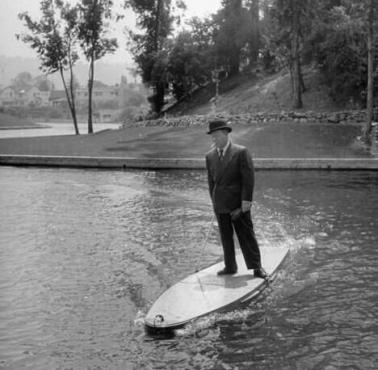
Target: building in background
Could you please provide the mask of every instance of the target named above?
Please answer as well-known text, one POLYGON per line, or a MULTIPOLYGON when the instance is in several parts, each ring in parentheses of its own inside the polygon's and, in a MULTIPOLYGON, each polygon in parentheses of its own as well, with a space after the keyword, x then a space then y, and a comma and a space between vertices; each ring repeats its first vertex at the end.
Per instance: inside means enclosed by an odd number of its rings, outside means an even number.
POLYGON ((26 89, 17 90, 12 86, 8 86, 0 91, 0 106, 5 107, 46 107, 50 105, 50 91, 42 91, 37 88, 38 87, 32 86, 26 89))
MULTIPOLYGON (((115 122, 120 121, 125 110, 132 108, 136 110, 147 105, 147 96, 148 92, 142 84, 133 83, 129 84, 125 76, 122 76, 120 83, 110 86, 105 84, 100 81, 94 81, 92 100, 92 105, 93 117, 95 122, 115 122)), ((26 112, 31 112, 37 115, 44 112, 42 108, 48 108, 53 111, 54 118, 57 118, 57 112, 60 112, 62 118, 69 118, 70 115, 68 107, 66 95, 64 90, 55 90, 51 88, 41 90, 35 84, 17 90, 15 86, 8 86, 0 90, 0 107, 7 109, 18 108, 22 107, 26 112)), ((78 118, 85 121, 88 110, 88 88, 78 87, 75 92, 75 99, 78 118)))

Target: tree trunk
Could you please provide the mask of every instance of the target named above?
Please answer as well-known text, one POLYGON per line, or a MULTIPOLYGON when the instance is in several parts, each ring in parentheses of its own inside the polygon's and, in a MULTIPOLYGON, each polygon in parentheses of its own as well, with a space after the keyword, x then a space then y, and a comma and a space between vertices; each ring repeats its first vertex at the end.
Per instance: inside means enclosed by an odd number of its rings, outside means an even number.
POLYGON ((79 135, 79 130, 77 121, 76 110, 75 91, 74 82, 73 67, 71 57, 71 51, 69 51, 69 60, 70 80, 70 90, 72 107, 71 111, 72 113, 74 126, 76 135, 79 135))
POLYGON ((249 54, 250 60, 250 65, 253 66, 257 65, 260 46, 260 40, 259 9, 260 5, 258 0, 252 0, 251 3, 250 13, 251 15, 252 29, 250 41, 250 56, 249 54))
POLYGON ((239 74, 241 54, 240 36, 238 30, 240 23, 242 19, 242 0, 232 0, 230 3, 230 16, 232 20, 232 29, 229 31, 232 33, 233 41, 231 47, 230 54, 228 57, 229 69, 229 73, 231 76, 239 74))
POLYGON ((94 74, 94 51, 92 51, 92 55, 91 55, 89 72, 88 89, 88 134, 92 134, 93 132, 92 110, 92 96, 93 92, 94 74))
POLYGON ((300 81, 301 91, 303 94, 306 90, 306 87, 304 81, 304 79, 302 69, 302 65, 300 61, 299 66, 299 71, 300 81))
MULTIPOLYGON (((292 72, 293 74, 292 78, 293 84, 293 108, 295 109, 299 109, 303 108, 302 95, 302 90, 300 72, 300 59, 297 46, 294 46, 293 51, 293 63, 292 72)), ((297 41, 295 36, 293 42, 293 43, 297 45, 297 41)))
POLYGON ((155 112, 159 114, 161 111, 164 105, 165 92, 165 88, 164 83, 160 82, 156 82, 154 88, 154 98, 153 96, 154 108, 155 112))
MULTIPOLYGON (((157 0, 155 14, 155 25, 153 39, 153 51, 155 52, 156 56, 160 50, 160 39, 162 16, 163 12, 164 0, 157 0)), ((163 84, 158 80, 153 82, 153 87, 154 93, 152 99, 153 107, 153 111, 158 114, 159 114, 162 109, 164 105, 165 89, 163 84)))
POLYGON ((232 54, 229 58, 230 64, 230 68, 229 72, 230 76, 234 76, 239 74, 240 64, 240 50, 235 48, 234 52, 232 54))
POLYGON ((156 10, 156 19, 155 26, 154 45, 154 50, 155 52, 159 51, 160 47, 159 43, 160 33, 161 21, 162 13, 163 1, 165 0, 159 0, 157 1, 156 10))
POLYGON ((367 92, 367 115, 366 113, 367 121, 364 129, 363 136, 365 141, 369 141, 372 130, 373 111, 374 107, 373 106, 374 98, 373 94, 374 78, 374 56, 373 39, 374 35, 373 28, 374 17, 373 12, 373 0, 369 0, 368 19, 368 26, 367 38, 368 60, 368 69, 367 92))
POLYGON ((293 32, 291 44, 292 53, 293 69, 293 109, 299 109, 303 108, 302 96, 301 75, 300 57, 299 42, 300 35, 299 32, 299 15, 295 8, 294 10, 293 19, 293 32))
POLYGON ((75 107, 73 103, 74 96, 71 96, 65 80, 63 71, 63 67, 60 67, 59 71, 60 73, 65 92, 68 104, 73 120, 75 131, 76 135, 79 135, 79 132, 77 122, 76 112, 75 107))

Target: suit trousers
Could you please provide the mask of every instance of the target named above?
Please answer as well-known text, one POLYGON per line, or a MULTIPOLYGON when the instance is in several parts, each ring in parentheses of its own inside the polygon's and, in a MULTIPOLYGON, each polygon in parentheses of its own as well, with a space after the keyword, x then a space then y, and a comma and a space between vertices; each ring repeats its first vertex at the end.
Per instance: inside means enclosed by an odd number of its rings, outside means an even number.
POLYGON ((228 270, 237 270, 237 265, 235 257, 234 232, 235 231, 239 241, 240 246, 246 265, 247 269, 257 269, 261 268, 261 257, 259 247, 255 235, 253 225, 251 218, 251 214, 249 211, 240 214, 240 217, 236 220, 232 220, 230 214, 226 213, 220 213, 216 214, 223 248, 225 267, 228 270))

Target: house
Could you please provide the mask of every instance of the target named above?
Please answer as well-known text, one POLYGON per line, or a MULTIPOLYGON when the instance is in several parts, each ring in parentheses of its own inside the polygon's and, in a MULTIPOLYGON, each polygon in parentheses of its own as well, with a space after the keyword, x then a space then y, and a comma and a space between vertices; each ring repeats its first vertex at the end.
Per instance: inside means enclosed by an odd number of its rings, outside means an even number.
POLYGON ((15 106, 16 105, 17 97, 17 93, 15 89, 11 86, 7 86, 9 87, 6 87, 0 91, 0 105, 3 107, 15 106))
POLYGON ((25 92, 27 105, 37 107, 45 107, 50 105, 49 101, 50 95, 50 91, 42 91, 37 88, 37 87, 33 86, 25 92))
MULTIPOLYGON (((110 106, 105 108, 118 108, 119 102, 119 85, 112 86, 108 86, 98 81, 94 81, 93 89, 92 94, 92 103, 94 108, 101 107, 110 106)), ((76 91, 76 101, 78 106, 88 106, 88 88, 78 88, 76 91)))
POLYGON ((49 99, 50 104, 52 107, 59 108, 67 105, 67 101, 66 94, 64 90, 55 90, 51 91, 49 99))
POLYGON ((9 86, 0 91, 0 105, 4 107, 45 107, 50 105, 49 99, 50 97, 50 91, 40 91, 37 87, 33 86, 27 89, 20 90, 16 90, 13 86, 9 86))

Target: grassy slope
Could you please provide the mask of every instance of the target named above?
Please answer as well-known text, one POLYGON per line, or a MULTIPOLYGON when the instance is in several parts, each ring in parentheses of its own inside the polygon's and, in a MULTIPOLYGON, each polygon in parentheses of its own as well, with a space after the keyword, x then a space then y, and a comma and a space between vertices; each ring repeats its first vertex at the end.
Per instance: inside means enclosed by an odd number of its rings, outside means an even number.
MULTIPOLYGON (((290 82, 290 75, 284 71, 273 75, 257 79, 249 78, 246 76, 241 76, 228 81, 221 86, 217 112, 221 112, 233 114, 246 113, 288 111, 292 110, 292 104, 290 82)), ((304 79, 306 90, 303 95, 303 111, 331 112, 346 109, 353 109, 353 107, 344 107, 336 105, 329 96, 328 89, 323 78, 319 72, 312 68, 306 68, 304 71, 304 79)), ((210 114, 212 108, 210 100, 214 94, 214 85, 194 94, 191 100, 180 103, 168 111, 169 114, 177 115, 204 114, 210 114)))

